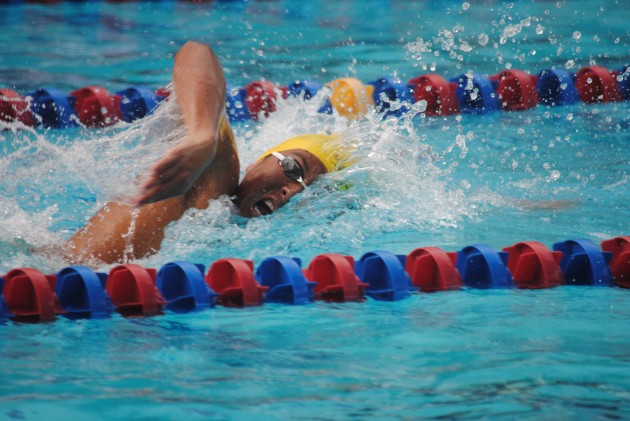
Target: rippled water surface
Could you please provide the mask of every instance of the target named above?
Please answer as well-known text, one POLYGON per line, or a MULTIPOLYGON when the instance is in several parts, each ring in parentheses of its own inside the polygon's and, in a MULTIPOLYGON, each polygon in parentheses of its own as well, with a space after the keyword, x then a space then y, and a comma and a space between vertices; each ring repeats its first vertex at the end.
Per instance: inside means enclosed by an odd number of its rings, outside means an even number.
MULTIPOLYGON (((161 316, 147 319, 66 320, 34 325, 8 322, 0 326, 0 417, 7 419, 252 419, 476 418, 573 419, 630 418, 629 295, 622 289, 562 287, 544 291, 463 291, 418 295, 396 303, 314 304, 300 307, 272 305, 254 309, 217 308, 199 314, 161 316)), ((155 268, 177 258, 208 264, 220 257, 245 257, 257 263, 270 254, 301 257, 305 264, 322 252, 341 252, 356 257, 377 248, 405 254, 417 247, 432 245, 453 251, 476 242, 502 248, 527 239, 551 244, 579 236, 596 242, 629 232, 630 107, 627 103, 541 107, 523 112, 423 118, 421 104, 399 119, 382 120, 378 114, 356 123, 317 113, 320 98, 305 102, 297 98, 282 102, 268 120, 236 124, 242 168, 279 141, 300 133, 336 131, 358 143, 357 164, 343 171, 326 175, 272 216, 249 220, 234 215, 225 197, 169 226, 161 252, 138 262, 155 268)), ((189 38, 212 44, 223 63, 229 83, 237 87, 262 77, 285 85, 298 77, 322 81, 353 75, 366 82, 388 74, 404 80, 431 71, 449 78, 469 71, 489 75, 511 67, 535 73, 554 66, 574 71, 591 63, 618 70, 628 63, 630 9, 623 1, 528 2, 286 1, 145 2, 0 6, 0 85, 27 93, 45 85, 67 91, 97 83, 113 92, 136 83, 153 87, 168 85, 174 52, 189 38)), ((27 265, 52 274, 67 264, 55 250, 106 202, 134 191, 134 179, 183 134, 176 107, 171 102, 143 121, 106 129, 0 130, 0 274, 27 265)))

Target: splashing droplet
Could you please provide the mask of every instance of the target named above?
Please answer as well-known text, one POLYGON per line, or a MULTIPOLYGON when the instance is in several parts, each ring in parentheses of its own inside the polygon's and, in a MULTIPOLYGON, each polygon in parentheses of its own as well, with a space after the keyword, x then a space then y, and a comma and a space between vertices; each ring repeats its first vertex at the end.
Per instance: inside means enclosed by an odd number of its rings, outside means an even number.
POLYGON ((488 44, 489 38, 487 34, 483 33, 481 33, 478 37, 478 43, 482 46, 484 46, 488 44))

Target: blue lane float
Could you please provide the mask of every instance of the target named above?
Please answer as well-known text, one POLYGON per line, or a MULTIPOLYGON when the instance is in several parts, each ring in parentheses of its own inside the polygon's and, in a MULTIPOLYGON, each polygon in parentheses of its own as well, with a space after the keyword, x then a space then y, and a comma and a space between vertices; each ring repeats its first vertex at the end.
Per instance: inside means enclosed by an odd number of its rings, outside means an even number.
POLYGON ((57 273, 56 278, 55 293, 59 299, 59 303, 65 317, 72 319, 87 318, 103 318, 107 317, 115 310, 105 289, 105 285, 107 278, 107 273, 97 273, 84 266, 72 266, 63 269, 57 273))
POLYGON ((288 92, 290 96, 298 97, 303 96, 303 99, 307 100, 313 98, 319 91, 322 87, 320 83, 315 81, 309 80, 297 80, 292 83, 288 85, 288 92))
POLYGON ((565 280, 565 285, 613 286, 612 274, 609 265, 612 255, 610 252, 603 252, 596 244, 589 240, 585 239, 573 239, 562 242, 553 244, 553 250, 562 252, 562 257, 560 264, 565 280))
POLYGON ((457 83, 456 94, 459 105, 459 109, 462 113, 469 114, 484 114, 498 111, 500 107, 495 85, 487 78, 478 74, 474 74, 471 78, 469 74, 465 74, 452 78, 451 81, 457 83))
POLYGON ((265 297, 265 302, 292 304, 306 304, 314 301, 314 288, 316 284, 307 280, 304 275, 301 268, 301 260, 297 258, 291 258, 283 256, 268 257, 262 261, 256 272, 256 278, 263 287, 268 287, 265 297))
POLYGON ((40 117, 39 121, 44 127, 51 128, 67 128, 76 127, 78 119, 75 110, 75 98, 56 89, 47 88, 43 88, 35 91, 28 95, 32 98, 31 106, 31 110, 35 115, 40 117))
POLYGON ((579 102, 579 96, 574 83, 573 78, 567 71, 560 69, 548 69, 540 72, 537 86, 540 103, 549 106, 555 106, 570 105, 579 102))
POLYGON ((115 311, 126 317, 147 317, 167 312, 178 313, 209 310, 216 305, 230 307, 256 306, 268 302, 288 304, 308 304, 316 300, 331 302, 365 301, 365 297, 381 301, 397 301, 409 298, 412 294, 460 289, 499 289, 514 288, 537 289, 576 285, 630 288, 630 236, 619 236, 602 242, 601 247, 587 239, 572 239, 553 244, 553 252, 537 241, 520 242, 498 251, 487 245, 475 244, 465 247, 458 252, 447 252, 437 247, 417 248, 405 256, 382 250, 367 252, 356 262, 353 257, 333 253, 316 256, 304 271, 300 259, 282 256, 264 258, 255 270, 253 261, 233 258, 215 260, 204 277, 204 265, 183 261, 168 262, 158 271, 135 264, 124 264, 112 268, 108 274, 97 273, 84 266, 72 266, 62 269, 55 275, 47 275, 33 268, 16 268, 0 278, 0 319, 31 322, 53 321, 60 314, 70 319, 107 317, 115 311))
POLYGON ((384 114, 384 118, 391 115, 396 116, 400 116, 409 111, 409 104, 413 103, 413 96, 408 86, 396 81, 390 77, 383 77, 368 84, 374 86, 373 98, 375 106, 376 112, 384 114), (397 108, 393 108, 393 104, 397 102, 400 104, 397 108))
POLYGON ((3 295, 4 286, 5 284, 5 280, 4 278, 0 278, 0 321, 6 319, 13 317, 13 314, 9 311, 7 302, 6 301, 3 295))
POLYGON ((204 279, 205 267, 201 264, 195 264, 184 261, 176 261, 165 264, 160 270, 157 275, 156 284, 166 302, 165 309, 178 313, 182 313, 206 310, 215 306, 215 297, 218 295, 209 288, 204 279))
POLYGON ((463 284, 469 287, 482 289, 497 288, 514 288, 512 276, 507 266, 509 256, 507 252, 498 252, 489 246, 482 244, 476 244, 464 248, 458 252, 457 269, 461 273, 463 284))
POLYGON ((160 100, 155 92, 146 87, 138 86, 133 86, 115 93, 121 97, 120 108, 124 121, 129 123, 146 116, 152 113, 159 104, 160 100))
POLYGON ((246 92, 244 89, 240 89, 229 86, 227 87, 226 104, 226 110, 228 117, 231 122, 236 122, 249 120, 253 119, 246 105, 246 92))
POLYGON ((630 65, 629 65, 619 70, 619 74, 617 77, 617 81, 619 84, 623 98, 626 100, 630 100, 630 65))
POLYGON ((365 253, 360 260, 355 263, 355 271, 363 283, 369 284, 365 291, 366 295, 376 300, 387 301, 398 301, 409 297, 417 288, 413 286, 409 275, 405 270, 405 256, 400 255, 396 255, 388 251, 381 250, 365 253))

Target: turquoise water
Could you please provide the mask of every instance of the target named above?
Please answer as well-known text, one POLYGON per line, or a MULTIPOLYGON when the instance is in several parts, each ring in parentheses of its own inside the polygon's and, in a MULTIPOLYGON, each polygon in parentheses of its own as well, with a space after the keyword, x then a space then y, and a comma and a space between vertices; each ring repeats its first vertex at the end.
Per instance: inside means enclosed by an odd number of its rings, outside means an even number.
MULTIPOLYGON (((0 416, 9 419, 147 419, 164 418, 261 419, 470 418, 490 417, 543 419, 624 418, 629 417, 628 294, 620 289, 563 287, 545 291, 464 291, 418 295, 397 303, 317 304, 297 307, 270 305, 255 309, 215 309, 203 313, 150 318, 68 321, 34 325, 8 323, 0 328, 0 416)), ((451 251, 479 241, 500 248, 528 239, 548 245, 578 236, 598 241, 628 233, 630 107, 625 103, 533 109, 525 112, 426 119, 414 112, 399 120, 382 121, 377 114, 351 125, 340 117, 317 115, 318 102, 295 99, 279 104, 279 111, 263 122, 236 125, 242 168, 264 150, 291 135, 324 130, 341 132, 361 142, 356 166, 324 177, 279 212, 250 221, 233 215, 225 198, 212 203, 208 210, 192 212, 168 229, 161 252, 138 263, 155 268, 178 258, 208 264, 220 257, 262 258, 279 254, 301 257, 306 264, 319 253, 338 252, 358 256, 377 248, 405 254, 419 246, 439 246, 451 251)), ((211 43, 222 61, 230 83, 238 87, 261 77, 285 84, 299 77, 323 82, 349 75, 368 81, 392 73, 404 80, 431 71, 449 77, 469 71, 492 74, 509 67, 536 72, 555 65, 574 71, 590 63, 618 69, 628 62, 630 8, 622 2, 447 2, 371 1, 363 2, 235 1, 206 4, 169 3, 112 3, 0 6, 0 85, 26 93, 44 85, 68 91, 95 83, 114 91, 135 84, 160 87, 169 83, 173 54, 189 38, 211 43)), ((0 131, 0 273, 25 265, 53 273, 67 264, 54 250, 106 202, 134 190, 133 179, 182 135, 172 103, 135 125, 96 130, 0 131)))

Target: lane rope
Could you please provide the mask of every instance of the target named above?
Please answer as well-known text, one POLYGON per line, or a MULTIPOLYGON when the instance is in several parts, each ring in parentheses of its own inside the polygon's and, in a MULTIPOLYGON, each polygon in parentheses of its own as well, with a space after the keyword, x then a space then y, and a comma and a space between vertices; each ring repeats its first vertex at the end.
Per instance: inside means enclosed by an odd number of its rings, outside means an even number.
POLYGON ((258 306, 264 303, 307 304, 317 300, 336 302, 375 300, 400 301, 414 294, 469 288, 483 289, 506 288, 541 289, 569 285, 630 288, 630 236, 621 236, 602 241, 600 246, 588 239, 571 239, 553 244, 551 251, 542 243, 534 241, 520 242, 498 251, 485 244, 468 245, 457 252, 449 252, 437 247, 420 247, 403 256, 383 250, 366 252, 358 261, 352 257, 334 253, 318 255, 303 270, 301 259, 284 256, 267 257, 255 268, 253 261, 235 258, 222 258, 211 263, 207 271, 204 265, 185 261, 168 262, 158 270, 131 263, 116 266, 107 273, 96 272, 86 266, 69 266, 53 274, 44 274, 35 268, 15 268, 0 278, 0 319, 31 322, 52 321, 58 316, 74 319, 109 317, 115 311, 125 316, 144 317, 170 312, 181 313, 207 310, 218 305, 233 307, 258 306))
MULTIPOLYGON (((561 69, 546 69, 534 75, 515 69, 505 70, 488 77, 475 73, 462 74, 447 80, 437 74, 421 75, 403 83, 391 77, 383 77, 365 84, 355 78, 340 78, 323 85, 313 80, 297 80, 285 86, 264 80, 251 82, 242 88, 228 86, 226 105, 230 121, 259 120, 276 111, 278 102, 291 96, 299 96, 307 100, 313 99, 325 86, 328 90, 319 109, 321 113, 335 113, 348 118, 357 118, 374 111, 389 116, 399 116, 410 110, 410 105, 421 101, 425 103, 424 116, 445 116, 459 113, 470 114, 485 114, 498 111, 523 111, 542 105, 548 107, 574 104, 580 102, 591 104, 630 101, 630 65, 616 70, 610 70, 600 66, 586 66, 573 74, 561 69)), ((29 127, 59 128, 84 127, 106 127, 122 122, 130 123, 151 113, 171 93, 165 87, 155 90, 142 86, 134 86, 112 93, 100 86, 88 86, 66 93, 54 88, 41 88, 27 94, 21 94, 11 89, 0 89, 0 120, 10 123, 17 121, 29 127)))

